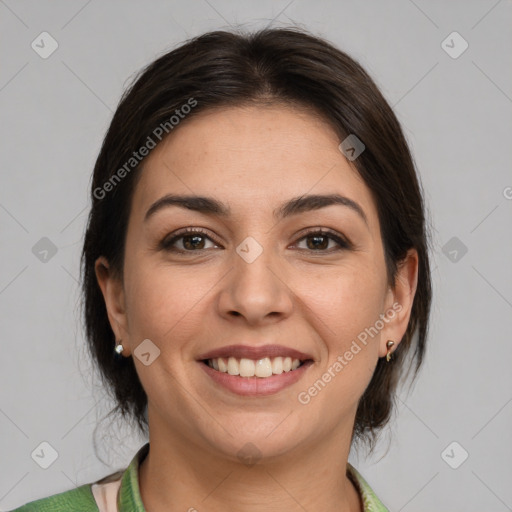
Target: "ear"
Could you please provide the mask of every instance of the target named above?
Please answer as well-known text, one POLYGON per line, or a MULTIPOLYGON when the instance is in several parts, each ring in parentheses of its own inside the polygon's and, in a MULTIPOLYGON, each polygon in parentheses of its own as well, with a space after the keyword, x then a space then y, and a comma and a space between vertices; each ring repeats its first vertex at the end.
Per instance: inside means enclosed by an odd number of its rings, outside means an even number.
POLYGON ((95 263, 95 272, 98 283, 104 298, 108 316, 111 327, 115 335, 117 343, 126 340, 123 345, 124 349, 121 355, 125 356, 129 355, 127 319, 125 307, 125 302, 123 284, 120 278, 111 271, 108 261, 103 257, 99 257, 95 263))
POLYGON ((418 255, 416 249, 410 249, 407 254, 404 260, 399 263, 396 280, 394 288, 389 288, 385 303, 384 318, 388 319, 384 323, 385 327, 382 329, 379 350, 379 357, 384 357, 388 350, 386 346, 387 341, 391 339, 395 343, 391 350, 392 353, 396 349, 407 329, 410 317, 417 286, 418 272, 418 255))

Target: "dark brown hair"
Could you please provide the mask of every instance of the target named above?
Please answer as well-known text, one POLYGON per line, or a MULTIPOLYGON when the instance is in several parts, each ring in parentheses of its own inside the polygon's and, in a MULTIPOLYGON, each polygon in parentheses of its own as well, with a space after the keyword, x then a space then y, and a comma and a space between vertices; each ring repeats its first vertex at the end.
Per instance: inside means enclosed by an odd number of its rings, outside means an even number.
POLYGON ((415 248, 419 256, 418 282, 408 327, 389 364, 380 357, 372 379, 360 400, 354 426, 353 439, 367 441, 372 449, 378 432, 389 420, 394 404, 397 385, 406 367, 414 368, 413 377, 417 375, 425 353, 431 298, 431 281, 428 250, 429 243, 422 194, 412 157, 397 118, 371 78, 356 61, 324 40, 301 29, 264 29, 247 35, 217 30, 194 38, 160 57, 143 69, 122 97, 111 122, 95 165, 91 190, 92 207, 89 216, 82 256, 82 285, 85 323, 88 347, 108 391, 118 404, 111 413, 120 413, 123 418, 135 420, 142 433, 147 433, 147 397, 136 372, 133 358, 114 357, 115 338, 108 319, 105 303, 96 279, 94 267, 97 257, 105 256, 111 268, 122 279, 125 239, 132 197, 143 162, 137 165, 129 159, 151 138, 155 141, 155 128, 165 126, 172 137, 171 117, 184 105, 196 102, 182 122, 207 109, 273 102, 282 102, 310 109, 330 124, 342 140, 353 133, 365 144, 365 150, 353 163, 372 194, 379 217, 389 284, 394 285, 398 265, 405 257, 408 249, 415 248), (405 366, 407 353, 411 361, 405 366))

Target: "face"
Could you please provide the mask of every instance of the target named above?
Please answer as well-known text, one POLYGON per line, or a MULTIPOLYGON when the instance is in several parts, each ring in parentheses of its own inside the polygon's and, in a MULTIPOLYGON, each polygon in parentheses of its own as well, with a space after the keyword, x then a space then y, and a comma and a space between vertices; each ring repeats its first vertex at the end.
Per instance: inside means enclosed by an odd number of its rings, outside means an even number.
MULTIPOLYGON (((358 402, 369 382, 379 359, 385 355, 388 338, 398 343, 405 331, 409 316, 411 287, 415 288, 415 274, 407 271, 397 290, 388 287, 378 215, 370 190, 338 147, 341 142, 327 124, 310 114, 282 106, 210 110, 186 121, 149 155, 134 193, 127 231, 123 278, 122 282, 98 268, 109 263, 99 259, 96 271, 105 297, 112 327, 125 348, 123 355, 132 355, 149 403, 150 436, 157 428, 216 455, 234 459, 249 441, 265 456, 282 455, 351 433, 358 402), (198 360, 209 352, 231 345, 260 348, 266 345, 282 345, 284 351, 297 350, 309 361, 294 370, 270 377, 243 377, 222 373, 198 360), (162 199, 170 195, 203 196, 220 203, 225 212, 187 208, 162 199), (310 196, 340 195, 346 204, 304 200, 310 196), (296 199, 295 207, 281 208, 296 199), (137 349, 150 355, 139 358, 137 349)), ((257 363, 265 373, 269 362, 257 363)), ((264 349, 255 360, 264 359, 264 349)))

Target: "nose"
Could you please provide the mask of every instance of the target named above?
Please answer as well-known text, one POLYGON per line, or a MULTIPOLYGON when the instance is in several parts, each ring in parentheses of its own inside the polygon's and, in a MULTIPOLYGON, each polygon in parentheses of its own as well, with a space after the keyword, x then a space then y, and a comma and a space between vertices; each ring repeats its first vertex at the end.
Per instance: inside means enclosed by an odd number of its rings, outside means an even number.
POLYGON ((289 316, 293 308, 293 294, 286 280, 286 274, 275 252, 264 248, 262 253, 253 261, 245 258, 238 253, 233 253, 233 267, 224 280, 218 300, 219 311, 222 316, 233 320, 233 317, 242 317, 245 322, 250 325, 266 324, 279 321, 289 316))

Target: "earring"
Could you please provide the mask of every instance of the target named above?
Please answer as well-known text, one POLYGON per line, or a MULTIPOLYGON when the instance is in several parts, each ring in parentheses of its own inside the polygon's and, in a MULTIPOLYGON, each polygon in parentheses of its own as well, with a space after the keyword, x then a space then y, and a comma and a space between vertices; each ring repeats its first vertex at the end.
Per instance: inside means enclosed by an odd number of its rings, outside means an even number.
POLYGON ((120 340, 119 344, 117 344, 115 348, 115 352, 118 354, 121 354, 124 349, 124 348, 121 343, 122 340, 120 340))
POLYGON ((386 360, 388 362, 390 361, 392 353, 391 354, 391 349, 395 343, 391 340, 388 340, 386 344, 387 349, 386 360))

